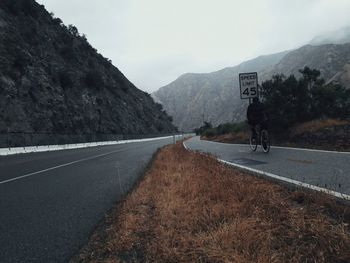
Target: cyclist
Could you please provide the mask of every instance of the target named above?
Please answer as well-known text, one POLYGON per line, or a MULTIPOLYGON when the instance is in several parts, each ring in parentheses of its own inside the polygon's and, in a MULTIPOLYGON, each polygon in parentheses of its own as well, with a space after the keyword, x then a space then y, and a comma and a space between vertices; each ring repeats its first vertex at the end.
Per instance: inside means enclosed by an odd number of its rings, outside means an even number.
POLYGON ((256 136, 257 131, 257 129, 260 133, 261 129, 267 129, 267 118, 264 107, 264 104, 260 102, 258 97, 254 97, 256 98, 253 98, 253 103, 248 106, 247 113, 248 124, 252 127, 251 128, 253 136, 256 136))

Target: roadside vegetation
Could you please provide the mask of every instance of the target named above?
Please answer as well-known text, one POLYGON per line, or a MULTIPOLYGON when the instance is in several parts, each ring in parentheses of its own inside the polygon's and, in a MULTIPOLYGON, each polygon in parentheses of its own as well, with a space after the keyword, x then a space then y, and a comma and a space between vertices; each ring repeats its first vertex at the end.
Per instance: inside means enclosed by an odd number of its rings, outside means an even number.
MULTIPOLYGON (((346 151, 350 151, 350 120, 332 119, 320 119, 318 120, 314 120, 301 123, 291 127, 282 132, 276 132, 272 131, 272 145, 295 147, 329 150, 346 151)), ((196 134, 201 135, 202 139, 226 143, 246 144, 249 143, 250 129, 247 124, 243 125, 241 123, 237 125, 242 129, 228 131, 224 133, 218 132, 219 130, 217 126, 196 134)))
MULTIPOLYGON (((275 75, 269 80, 262 83, 261 94, 265 109, 269 117, 269 129, 273 136, 273 143, 280 145, 286 145, 334 150, 350 150, 350 89, 347 89, 337 84, 326 84, 324 80, 320 77, 320 71, 306 67, 300 71, 302 77, 298 79, 293 75, 287 77, 283 75, 275 75)), ((201 127, 194 131, 205 139, 223 142, 242 143, 247 143, 249 138, 249 126, 244 122, 242 123, 230 123, 222 124, 217 127, 212 127, 211 123, 206 123, 201 127)))
POLYGON ((326 84, 324 79, 320 78, 320 71, 306 67, 300 71, 302 77, 298 79, 293 75, 286 77, 283 75, 276 75, 270 80, 263 82, 261 91, 266 110, 269 115, 271 129, 275 131, 280 132, 290 128, 300 123, 307 122, 313 120, 326 119, 330 118, 335 119, 344 119, 349 118, 350 110, 350 89, 347 89, 337 84, 326 84))
POLYGON ((227 167, 210 156, 187 151, 180 143, 163 148, 158 154, 137 188, 127 196, 125 200, 116 206, 106 218, 105 224, 101 225, 92 236, 89 243, 72 262, 262 262, 350 262, 350 212, 349 207, 338 203, 330 197, 319 193, 305 192, 299 189, 294 191, 276 183, 227 167))
POLYGON ((220 124, 220 125, 216 127, 212 127, 211 123, 207 122, 205 122, 203 126, 198 129, 194 129, 196 130, 194 131, 197 135, 201 135, 209 137, 214 136, 222 135, 230 133, 237 133, 241 132, 249 130, 248 129, 248 125, 246 122, 236 123, 230 123, 220 124))

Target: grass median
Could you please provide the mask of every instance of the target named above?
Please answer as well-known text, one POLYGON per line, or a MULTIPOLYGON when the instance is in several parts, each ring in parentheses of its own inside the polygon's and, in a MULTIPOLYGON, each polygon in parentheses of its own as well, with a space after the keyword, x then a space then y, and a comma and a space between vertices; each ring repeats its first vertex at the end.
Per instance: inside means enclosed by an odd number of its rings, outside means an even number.
POLYGON ((181 144, 164 147, 156 156, 152 164, 139 184, 125 199, 114 208, 106 218, 106 222, 93 234, 87 246, 83 248, 73 262, 350 262, 350 209, 327 195, 300 191, 292 191, 281 185, 242 172, 225 166, 210 156, 186 151, 181 144))

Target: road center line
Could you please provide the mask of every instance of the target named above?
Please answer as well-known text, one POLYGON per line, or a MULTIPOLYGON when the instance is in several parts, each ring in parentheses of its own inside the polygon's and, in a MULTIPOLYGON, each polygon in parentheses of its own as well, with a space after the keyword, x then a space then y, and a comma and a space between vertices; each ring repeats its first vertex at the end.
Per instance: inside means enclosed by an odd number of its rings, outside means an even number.
POLYGON ((110 152, 85 158, 71 162, 63 164, 45 169, 27 174, 13 178, 6 180, 0 182, 0 185, 18 180, 38 174, 42 173, 56 169, 64 167, 71 165, 89 160, 95 159, 100 157, 112 154, 118 152, 124 151, 126 149, 120 149, 118 150, 117 150, 110 152))

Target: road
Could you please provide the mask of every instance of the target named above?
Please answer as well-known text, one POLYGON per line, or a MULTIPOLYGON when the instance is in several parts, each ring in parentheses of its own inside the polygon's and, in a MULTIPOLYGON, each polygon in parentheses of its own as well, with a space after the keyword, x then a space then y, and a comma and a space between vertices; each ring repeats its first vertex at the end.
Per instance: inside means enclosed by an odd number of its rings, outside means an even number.
POLYGON ((197 136, 185 142, 187 148, 193 150, 209 153, 215 156, 219 159, 235 165, 264 173, 268 173, 273 176, 276 175, 282 179, 286 178, 290 181, 298 181, 305 185, 309 185, 327 189, 350 196, 350 153, 343 153, 322 151, 276 147, 271 147, 270 154, 264 154, 260 148, 255 152, 252 152, 249 145, 239 145, 219 143, 201 140, 197 136))
POLYGON ((0 262, 67 262, 88 240, 89 236, 99 222, 103 219, 105 214, 136 181, 158 148, 173 142, 173 139, 162 139, 157 141, 144 142, 70 150, 40 153, 24 154, 0 157, 0 262), (116 166, 119 166, 120 184, 118 179, 116 166))

